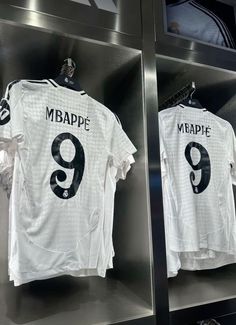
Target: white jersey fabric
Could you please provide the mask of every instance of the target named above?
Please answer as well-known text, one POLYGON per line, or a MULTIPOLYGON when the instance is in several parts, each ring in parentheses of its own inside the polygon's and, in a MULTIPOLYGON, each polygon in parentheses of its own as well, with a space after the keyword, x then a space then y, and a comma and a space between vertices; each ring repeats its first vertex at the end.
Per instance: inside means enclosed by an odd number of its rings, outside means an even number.
POLYGON ((14 165, 12 191, 10 200, 9 259, 9 271, 10 279, 17 285, 38 279, 43 279, 65 274, 77 276, 98 275, 104 277, 107 268, 112 267, 113 246, 112 241, 112 232, 115 186, 118 178, 125 178, 127 172, 134 161, 132 155, 136 150, 122 129, 113 113, 103 105, 90 97, 84 92, 77 92, 60 86, 50 79, 40 81, 23 81, 10 85, 2 102, 0 132, 0 147, 9 155, 8 149, 15 141, 16 147, 14 158, 14 165))
POLYGON ((199 40, 216 45, 222 46, 230 48, 235 48, 235 43, 230 31, 225 23, 214 13, 196 1, 186 0, 188 1, 181 1, 175 4, 167 5, 167 19, 168 31, 174 33, 184 36, 199 40))
POLYGON ((212 268, 235 262, 236 250, 236 228, 234 199, 232 185, 235 181, 236 145, 234 132, 230 123, 216 116, 205 109, 199 109, 180 105, 164 110, 159 113, 161 160, 165 223, 168 272, 168 276, 175 276, 180 268, 192 270, 212 268))

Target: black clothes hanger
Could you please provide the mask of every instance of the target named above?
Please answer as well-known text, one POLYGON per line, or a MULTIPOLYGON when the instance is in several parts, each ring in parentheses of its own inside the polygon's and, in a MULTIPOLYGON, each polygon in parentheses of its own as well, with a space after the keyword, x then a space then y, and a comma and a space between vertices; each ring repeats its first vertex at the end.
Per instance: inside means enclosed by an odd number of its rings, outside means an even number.
POLYGON ((75 63, 71 58, 68 58, 64 60, 64 63, 61 69, 61 71, 58 77, 55 78, 54 81, 61 86, 77 91, 81 91, 83 90, 80 85, 78 81, 76 81, 73 77, 74 72, 76 68, 76 64, 75 63))
POLYGON ((187 98, 188 98, 189 94, 192 89, 192 83, 189 83, 173 94, 169 97, 160 105, 159 106, 159 110, 165 109, 171 107, 178 105, 179 103, 183 101, 187 98))
POLYGON ((193 95, 196 90, 196 86, 195 82, 192 82, 191 85, 191 87, 188 97, 182 101, 181 102, 180 104, 184 104, 183 105, 192 107, 197 108, 203 108, 200 102, 196 99, 194 98, 193 100, 193 95))
POLYGON ((159 104, 159 109, 160 111, 164 109, 176 106, 182 103, 182 104, 186 106, 190 106, 198 108, 202 108, 202 107, 199 101, 195 99, 192 98, 193 93, 195 92, 196 88, 195 82, 190 82, 190 83, 186 85, 179 90, 168 98, 160 105, 159 104))

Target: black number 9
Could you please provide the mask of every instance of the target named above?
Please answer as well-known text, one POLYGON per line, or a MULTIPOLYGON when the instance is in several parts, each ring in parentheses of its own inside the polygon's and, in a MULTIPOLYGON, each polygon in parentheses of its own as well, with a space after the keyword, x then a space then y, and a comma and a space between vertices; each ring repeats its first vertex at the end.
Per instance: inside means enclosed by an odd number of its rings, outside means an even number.
POLYGON ((65 181, 67 177, 65 172, 61 170, 55 170, 51 176, 50 185, 52 190, 59 198, 64 199, 69 199, 75 196, 80 184, 84 173, 85 157, 83 148, 80 142, 76 137, 69 133, 62 133, 55 138, 52 144, 51 151, 53 157, 56 162, 61 166, 68 169, 74 169, 74 173, 72 183, 69 188, 62 188, 57 184, 57 180, 61 182, 65 181), (68 139, 72 142, 75 147, 75 155, 74 159, 70 162, 65 161, 62 157, 60 151, 60 147, 63 141, 68 139))
POLYGON ((193 169, 194 170, 202 170, 201 180, 200 181, 198 185, 194 185, 195 175, 196 174, 192 171, 190 174, 190 180, 192 187, 193 191, 195 194, 199 194, 203 192, 207 187, 210 181, 211 173, 211 168, 209 155, 207 151, 201 144, 195 142, 191 142, 186 146, 185 151, 185 155, 186 159, 193 169), (199 150, 201 157, 200 156, 200 160, 195 166, 193 163, 191 156, 191 148, 195 148, 199 150))

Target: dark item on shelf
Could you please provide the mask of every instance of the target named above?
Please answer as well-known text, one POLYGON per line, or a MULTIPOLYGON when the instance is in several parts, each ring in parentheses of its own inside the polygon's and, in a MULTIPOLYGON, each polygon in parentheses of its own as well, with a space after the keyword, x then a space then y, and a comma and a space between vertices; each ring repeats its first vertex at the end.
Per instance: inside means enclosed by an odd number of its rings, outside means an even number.
POLYGON ((76 68, 76 64, 75 63, 71 58, 68 58, 64 60, 64 63, 61 69, 60 75, 54 79, 55 82, 61 86, 77 91, 81 91, 83 90, 80 85, 78 81, 76 81, 73 77, 74 72, 76 68))
POLYGON ((205 320, 197 322, 197 325, 222 325, 214 319, 208 319, 210 320, 205 320))
POLYGON ((222 3, 225 1, 207 0, 166 0, 168 32, 190 38, 197 41, 202 41, 206 43, 210 43, 214 45, 234 49, 236 49, 236 37, 235 14, 235 9, 232 0, 230 4, 222 3))
POLYGON ((184 105, 198 108, 202 108, 201 104, 200 103, 197 99, 192 99, 192 96, 196 89, 195 82, 191 82, 185 86, 175 93, 164 102, 159 107, 160 110, 175 106, 181 103, 184 105))

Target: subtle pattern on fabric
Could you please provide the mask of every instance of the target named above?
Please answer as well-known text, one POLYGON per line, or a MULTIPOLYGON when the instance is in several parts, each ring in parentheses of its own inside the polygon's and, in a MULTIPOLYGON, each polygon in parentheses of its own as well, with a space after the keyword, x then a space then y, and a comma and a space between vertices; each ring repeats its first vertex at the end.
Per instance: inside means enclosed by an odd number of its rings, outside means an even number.
POLYGON ((159 112, 162 178, 164 202, 164 208, 167 249, 167 257, 169 272, 169 276, 176 275, 181 267, 185 269, 201 269, 212 268, 235 262, 236 244, 236 233, 235 210, 232 185, 235 181, 236 145, 234 131, 229 123, 206 110, 179 105, 159 112), (190 154, 192 165, 188 161, 186 155, 186 149, 190 143, 197 143, 207 151, 208 157, 204 156, 200 149, 192 147, 190 154), (193 185, 197 188, 201 182, 205 183, 202 192, 197 193, 193 191, 193 185))
MULTIPOLYGON (((113 250, 111 237, 112 233, 113 203, 108 203, 112 206, 106 209, 105 196, 114 201, 115 186, 109 188, 112 192, 110 197, 105 187, 106 181, 111 168, 115 168, 111 175, 116 183, 117 170, 122 170, 121 175, 125 178, 126 173, 129 169, 131 157, 136 150, 119 124, 114 114, 101 104, 82 92, 76 92, 45 80, 41 82, 20 81, 12 86, 8 102, 10 107, 11 117, 10 122, 0 128, 0 140, 5 150, 13 140, 17 142, 17 147, 15 152, 12 191, 10 203, 10 227, 9 268, 10 278, 17 285, 37 279, 42 279, 62 274, 70 274, 78 276, 93 275, 105 276, 106 268, 112 266, 112 260, 113 250), (82 146, 84 154, 84 169, 82 174, 77 162, 73 162, 76 154, 82 152, 82 146), (55 187, 62 188, 63 197, 59 197, 54 193, 55 187), (80 182, 78 186, 73 186, 80 176, 80 182), (67 198, 72 185, 72 197, 67 198), (71 135, 63 140, 63 134, 71 135), (53 172, 57 175, 53 181, 53 172), (60 172, 67 177, 61 177, 60 172)), ((81 155, 76 157, 82 162, 81 155)))

